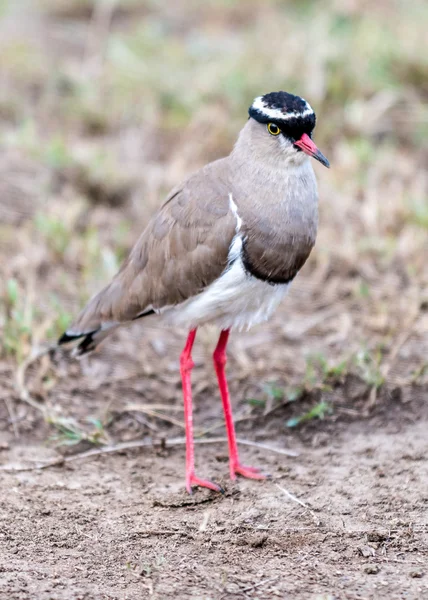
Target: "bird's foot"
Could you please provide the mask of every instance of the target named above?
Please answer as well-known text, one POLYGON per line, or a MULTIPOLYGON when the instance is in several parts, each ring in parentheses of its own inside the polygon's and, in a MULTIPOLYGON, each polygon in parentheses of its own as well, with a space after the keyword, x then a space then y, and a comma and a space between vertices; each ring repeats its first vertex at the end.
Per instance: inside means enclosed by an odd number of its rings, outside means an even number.
POLYGON ((231 464, 231 479, 236 479, 236 475, 240 475, 244 477, 252 479, 261 480, 270 479, 271 475, 264 473, 259 469, 255 467, 247 466, 243 465, 240 463, 231 464))
POLYGON ((192 494, 192 486, 199 487, 204 487, 212 490, 216 492, 224 493, 224 490, 220 486, 215 483, 208 480, 202 479, 198 477, 193 473, 186 476, 186 489, 189 494, 192 494))

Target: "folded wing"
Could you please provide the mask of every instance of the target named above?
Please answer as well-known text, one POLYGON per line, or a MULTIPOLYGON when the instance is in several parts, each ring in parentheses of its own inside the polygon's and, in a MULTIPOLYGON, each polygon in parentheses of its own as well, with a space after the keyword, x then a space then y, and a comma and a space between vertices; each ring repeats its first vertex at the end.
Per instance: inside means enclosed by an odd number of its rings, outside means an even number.
POLYGON ((63 343, 83 337, 76 354, 88 353, 118 325, 159 311, 169 306, 174 306, 200 293, 222 274, 227 266, 229 250, 236 231, 236 217, 231 209, 230 190, 211 172, 204 169, 190 179, 181 188, 174 190, 164 204, 151 220, 113 280, 89 302, 72 325, 58 342, 63 343))

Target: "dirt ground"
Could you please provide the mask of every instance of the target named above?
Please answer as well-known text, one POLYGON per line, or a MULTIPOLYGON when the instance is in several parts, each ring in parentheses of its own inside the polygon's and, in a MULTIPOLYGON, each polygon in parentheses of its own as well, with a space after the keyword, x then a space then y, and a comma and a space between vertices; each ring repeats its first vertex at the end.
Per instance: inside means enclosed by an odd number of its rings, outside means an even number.
MULTIPOLYGON (((288 436, 287 445, 300 454, 292 458, 242 447, 244 460, 268 468, 273 479, 262 483, 240 480, 235 483, 228 482, 225 449, 221 444, 197 446, 197 456, 200 472, 220 482, 227 489, 224 496, 200 490, 190 497, 183 491, 184 449, 128 451, 41 470, 2 473, 0 591, 2 598, 48 600, 166 598, 219 598, 374 599, 428 599, 428 487, 428 414, 425 407, 409 414, 408 407, 398 404, 390 412, 328 428, 319 426, 306 433, 288 436)), ((52 454, 38 445, 20 443, 2 453, 7 461, 16 465, 31 454, 32 460, 47 460, 52 454)))
POLYGON ((0 600, 268 599, 325 600, 428 599, 428 223, 427 132, 428 68, 424 52, 428 7, 425 1, 368 3, 364 0, 317 2, 234 0, 158 2, 154 0, 43 0, 38 3, 10 1, 0 3, 0 600), (227 370, 243 462, 261 467, 273 476, 267 481, 229 480, 223 417, 211 361, 218 331, 199 330, 195 346, 194 382, 197 473, 222 484, 225 495, 197 489, 191 497, 184 492, 183 414, 178 359, 187 332, 149 329, 141 322, 113 334, 96 354, 78 362, 54 343, 81 306, 110 279, 167 191, 196 168, 228 152, 246 118, 247 107, 256 95, 281 88, 306 96, 319 115, 314 139, 333 165, 329 171, 315 165, 320 195, 320 227, 316 247, 274 318, 265 325, 231 336, 227 370))

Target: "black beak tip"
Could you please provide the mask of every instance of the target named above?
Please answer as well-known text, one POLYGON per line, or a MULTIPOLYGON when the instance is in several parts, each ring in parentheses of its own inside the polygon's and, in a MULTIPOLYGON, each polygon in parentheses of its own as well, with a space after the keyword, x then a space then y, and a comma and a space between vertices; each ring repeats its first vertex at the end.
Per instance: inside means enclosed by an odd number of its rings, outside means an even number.
POLYGON ((330 163, 326 157, 319 151, 319 152, 314 155, 314 158, 317 160, 327 168, 330 168, 330 163))

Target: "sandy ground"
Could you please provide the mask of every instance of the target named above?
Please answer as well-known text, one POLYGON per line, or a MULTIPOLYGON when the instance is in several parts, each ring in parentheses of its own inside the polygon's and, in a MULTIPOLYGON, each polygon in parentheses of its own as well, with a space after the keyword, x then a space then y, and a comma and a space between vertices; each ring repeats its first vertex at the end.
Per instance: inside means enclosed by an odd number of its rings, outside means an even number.
MULTIPOLYGON (((428 523, 427 512, 428 450, 426 406, 418 406, 418 417, 400 403, 368 419, 343 422, 332 428, 321 422, 288 437, 287 444, 300 455, 292 458, 243 446, 241 452, 246 462, 264 466, 272 475, 272 480, 260 483, 241 479, 233 483, 228 481, 225 448, 222 444, 197 446, 197 461, 200 475, 210 476, 226 487, 224 496, 200 489, 190 498, 183 489, 184 448, 176 447, 166 450, 145 449, 72 462, 47 469, 1 473, 1 533, 0 598, 49 600, 165 598, 275 598, 418 599, 428 597, 428 523)), ((52 457, 52 451, 37 445, 19 443, 1 452, 8 468, 20 469, 29 460, 44 461, 52 457)), ((283 439, 270 440, 271 445, 283 445, 283 439)))

